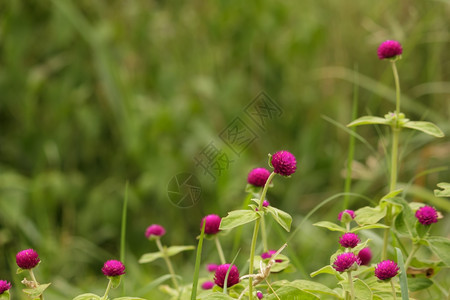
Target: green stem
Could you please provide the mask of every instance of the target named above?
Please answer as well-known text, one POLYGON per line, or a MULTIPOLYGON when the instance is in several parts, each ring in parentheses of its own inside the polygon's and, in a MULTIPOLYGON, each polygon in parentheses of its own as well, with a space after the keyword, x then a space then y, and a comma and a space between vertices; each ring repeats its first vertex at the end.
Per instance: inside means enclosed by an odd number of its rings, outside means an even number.
POLYGON ((269 251, 268 248, 267 235, 265 221, 264 215, 262 216, 261 217, 261 236, 263 244, 263 248, 264 252, 268 252, 269 251))
MULTIPOLYGON (((33 271, 33 269, 29 269, 29 273, 32 280, 34 282, 36 287, 40 285, 39 284, 38 281, 37 281, 33 271)), ((42 300, 44 299, 44 297, 42 293, 39 298, 42 300)))
POLYGON ((348 276, 348 280, 350 289, 350 294, 351 300, 354 300, 355 295, 353 281, 351 273, 351 271, 349 271, 347 272, 348 276))
POLYGON ((393 295, 393 299, 396 300, 396 293, 393 281, 391 278, 390 282, 392 290, 393 295))
POLYGON ((179 290, 179 287, 174 270, 170 260, 167 254, 166 249, 163 247, 159 238, 157 238, 156 241, 156 243, 160 252, 162 253, 170 274, 171 274, 172 278, 173 286, 174 284, 175 289, 179 290))
POLYGON ((217 235, 215 235, 215 242, 218 253, 220 258, 221 264, 225 264, 226 262, 222 247, 221 248, 221 244, 217 235))
POLYGON ((405 263, 405 267, 404 265, 406 272, 415 254, 418 250, 420 248, 420 244, 416 243, 418 244, 414 244, 412 249, 405 263))
POLYGON ((207 222, 203 222, 202 228, 197 249, 196 259, 194 273, 192 288, 191 296, 191 300, 195 300, 196 299, 198 284, 198 280, 200 267, 201 261, 202 248, 203 244, 205 227, 207 222))
POLYGON ((397 116, 399 115, 400 111, 400 85, 398 72, 396 67, 395 60, 391 60, 391 64, 393 72, 396 89, 396 112, 397 116))
MULTIPOLYGON (((390 228, 386 228, 384 231, 383 242, 383 246, 382 251, 381 260, 386 260, 387 258, 387 252, 388 244, 389 240, 390 228)), ((386 210, 387 208, 387 213, 385 219, 385 221, 386 225, 390 226, 391 214, 391 208, 389 204, 388 204, 386 210)))
POLYGON ((112 281, 110 278, 104 295, 101 299, 101 300, 105 300, 109 299, 107 297, 112 286, 112 281))

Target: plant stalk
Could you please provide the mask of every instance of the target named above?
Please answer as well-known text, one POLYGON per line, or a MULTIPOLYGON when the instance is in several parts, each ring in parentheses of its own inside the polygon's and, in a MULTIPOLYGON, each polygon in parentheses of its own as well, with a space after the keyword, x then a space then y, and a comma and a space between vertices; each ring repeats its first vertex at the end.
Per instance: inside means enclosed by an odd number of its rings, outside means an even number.
POLYGON ((110 278, 104 295, 101 299, 102 300, 107 300, 108 298, 107 299, 110 290, 112 286, 112 281, 110 278))
POLYGON ((177 289, 178 291, 179 287, 174 270, 169 257, 167 256, 166 249, 163 247, 159 238, 157 238, 156 241, 157 246, 160 252, 163 253, 163 257, 165 261, 169 271, 172 277, 172 281, 175 288, 176 289, 177 289))
POLYGON ((221 263, 221 264, 225 264, 226 262, 222 247, 219 239, 217 235, 216 234, 214 238, 216 246, 220 259, 221 263))
POLYGON ((350 290, 350 296, 351 300, 354 300, 355 295, 353 281, 351 273, 351 271, 348 271, 347 274, 348 275, 348 279, 350 290))
POLYGON ((393 295, 393 299, 396 300, 396 293, 393 281, 391 278, 390 282, 392 290, 393 295))
POLYGON ((420 244, 414 244, 412 249, 405 263, 405 267, 404 265, 406 272, 415 254, 418 250, 420 248, 420 244))
POLYGON ((261 217, 261 236, 263 244, 263 248, 264 252, 268 252, 269 251, 268 247, 267 236, 266 228, 264 215, 262 216, 261 217))
MULTIPOLYGON (((35 283, 36 287, 40 285, 39 284, 38 281, 37 281, 33 271, 33 269, 29 269, 29 272, 30 276, 34 283, 35 283)), ((39 298, 42 300, 44 299, 44 297, 42 293, 39 298)))

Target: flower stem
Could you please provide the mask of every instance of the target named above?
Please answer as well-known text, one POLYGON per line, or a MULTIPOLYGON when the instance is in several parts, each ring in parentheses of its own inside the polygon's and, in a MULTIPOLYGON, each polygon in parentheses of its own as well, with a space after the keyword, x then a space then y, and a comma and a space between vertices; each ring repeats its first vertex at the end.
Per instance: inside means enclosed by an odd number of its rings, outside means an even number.
POLYGON ((265 215, 261 216, 261 236, 263 244, 263 249, 265 253, 266 251, 267 253, 268 249, 267 235, 265 221, 264 216, 265 215))
MULTIPOLYGON (((34 282, 36 287, 39 286, 39 283, 38 283, 34 274, 33 269, 29 269, 29 273, 32 280, 34 282)), ((42 294, 38 297, 42 300, 44 299, 44 298, 43 294, 42 294)))
POLYGON ((221 246, 220 240, 219 239, 217 235, 215 235, 215 242, 218 253, 220 258, 221 264, 225 264, 226 262, 222 247, 221 246))
POLYGON ((420 244, 416 243, 418 244, 414 244, 412 249, 405 263, 405 265, 404 267, 407 272, 407 270, 415 254, 418 250, 420 248, 420 244))
POLYGON ((392 290, 393 295, 393 299, 396 300, 396 293, 393 281, 391 278, 390 282, 392 290))
POLYGON ((348 276, 348 280, 350 289, 350 294, 351 300, 354 300, 355 294, 354 290, 353 279, 351 273, 351 271, 349 271, 347 272, 348 276))
POLYGON ((400 86, 398 72, 396 67, 395 60, 391 60, 391 64, 393 72, 396 89, 396 111, 397 117, 400 112, 400 86))
POLYGON ((101 299, 102 300, 106 300, 108 299, 108 295, 110 290, 112 286, 112 281, 110 278, 104 295, 101 299))
POLYGON ((179 287, 174 270, 170 260, 166 252, 166 249, 163 247, 159 238, 157 238, 156 241, 157 246, 160 252, 162 253, 170 274, 171 274, 172 278, 173 286, 174 284, 175 289, 179 290, 179 287))

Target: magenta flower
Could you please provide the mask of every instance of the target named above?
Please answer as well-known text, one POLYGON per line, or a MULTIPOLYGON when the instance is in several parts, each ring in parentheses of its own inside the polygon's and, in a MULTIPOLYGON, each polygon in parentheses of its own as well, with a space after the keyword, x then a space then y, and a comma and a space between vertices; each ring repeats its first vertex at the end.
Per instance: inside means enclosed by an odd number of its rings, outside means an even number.
POLYGON ((105 276, 112 277, 119 276, 125 274, 125 267, 123 263, 117 260, 109 260, 104 263, 104 264, 102 271, 105 276))
POLYGON ((207 290, 212 289, 214 285, 214 282, 210 281, 205 281, 207 282, 204 282, 201 286, 202 289, 207 290))
POLYGON ((258 299, 262 299, 263 297, 263 293, 259 291, 257 291, 256 295, 258 299))
POLYGON ((8 282, 4 280, 0 280, 0 295, 4 293, 6 291, 12 288, 11 283, 8 282))
POLYGON ((208 272, 214 272, 218 269, 216 268, 220 265, 214 264, 208 264, 207 267, 208 272))
POLYGON ((268 207, 270 204, 271 203, 267 200, 264 200, 263 203, 263 207, 268 207))
POLYGON ((341 211, 338 215, 338 219, 340 222, 344 213, 348 213, 351 217, 353 220, 355 217, 355 212, 353 210, 349 210, 347 209, 343 211, 341 211))
POLYGON ((219 232, 220 222, 221 224, 221 219, 218 215, 212 214, 205 216, 202 220, 200 226, 200 230, 203 226, 203 222, 206 222, 205 229, 205 233, 208 234, 215 234, 219 232))
MULTIPOLYGON (((223 264, 218 267, 215 273, 214 281, 215 283, 216 284, 222 288, 224 287, 226 274, 229 268, 230 268, 230 264, 223 264)), ((239 273, 238 268, 234 265, 233 265, 230 270, 227 282, 227 287, 230 287, 238 283, 239 283, 239 273)))
POLYGON ((283 176, 289 176, 294 173, 295 173, 297 167, 297 163, 294 155, 287 151, 279 151, 274 154, 271 159, 271 163, 274 169, 274 172, 283 176))
POLYGON ((258 187, 263 187, 266 183, 267 180, 270 175, 270 173, 267 169, 263 168, 256 168, 249 172, 247 180, 248 183, 258 187))
POLYGON ((37 266, 40 261, 38 254, 34 249, 28 249, 26 250, 20 251, 16 256, 16 262, 18 266, 22 269, 31 269, 37 266))
POLYGON ((394 277, 398 274, 399 268, 395 262, 390 260, 385 260, 381 262, 375 267, 375 276, 380 280, 388 280, 394 277))
MULTIPOLYGON (((264 259, 269 259, 275 254, 276 254, 277 251, 275 250, 270 250, 267 252, 265 252, 261 254, 261 258, 264 259)), ((274 261, 276 262, 282 262, 282 260, 278 259, 276 260, 274 261)))
POLYGON ((337 257, 333 264, 333 268, 337 271, 339 272, 343 272, 348 271, 353 269, 357 266, 361 264, 360 260, 355 254, 350 252, 346 252, 337 256, 337 257))
POLYGON ((402 54, 402 48, 401 44, 397 41, 393 40, 387 40, 380 45, 377 51, 377 52, 379 59, 383 59, 392 58, 398 56, 402 54))
POLYGON ((437 212, 433 207, 429 206, 423 206, 416 211, 415 216, 422 225, 431 225, 432 223, 436 223, 438 220, 438 216, 437 212))
POLYGON ((145 234, 146 238, 160 237, 164 235, 165 235, 166 231, 164 227, 160 225, 156 224, 153 224, 148 227, 147 228, 145 234))
POLYGON ((369 265, 372 258, 372 253, 369 247, 368 247, 361 249, 358 254, 358 256, 361 261, 361 265, 369 265))
POLYGON ((357 234, 353 233, 346 233, 342 235, 339 240, 340 245, 345 248, 352 248, 356 247, 360 240, 357 234))

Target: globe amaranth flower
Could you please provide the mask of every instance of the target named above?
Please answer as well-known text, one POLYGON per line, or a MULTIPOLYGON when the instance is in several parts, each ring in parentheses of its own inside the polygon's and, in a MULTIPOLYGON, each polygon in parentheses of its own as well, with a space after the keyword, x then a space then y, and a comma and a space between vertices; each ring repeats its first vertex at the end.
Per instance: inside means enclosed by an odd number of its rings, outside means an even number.
POLYGON ((358 256, 361 261, 361 265, 369 265, 372 258, 372 253, 369 247, 365 247, 359 251, 358 256))
POLYGON ((218 269, 216 268, 220 265, 214 264, 208 264, 207 267, 208 272, 214 272, 218 269))
POLYGON ((340 245, 345 248, 352 248, 356 247, 360 240, 357 234, 353 233, 346 233, 342 235, 339 240, 340 245))
MULTIPOLYGON (((215 273, 214 281, 219 287, 223 288, 225 284, 225 279, 227 272, 230 267, 230 264, 221 264, 217 269, 215 273)), ((229 273, 227 283, 227 287, 230 287, 238 283, 239 283, 239 273, 238 268, 234 265, 232 265, 229 273)))
POLYGON ((205 281, 207 282, 204 282, 201 286, 202 289, 207 290, 212 289, 214 285, 214 282, 210 281, 205 281))
POLYGON ((436 210, 433 207, 429 206, 423 206, 416 211, 415 216, 422 225, 431 225, 432 223, 436 223, 438 220, 438 214, 436 210))
POLYGON ((338 219, 340 222, 344 213, 348 213, 351 217, 353 220, 355 217, 355 212, 353 210, 349 210, 347 209, 343 211, 341 211, 338 215, 338 219))
POLYGON ((258 187, 263 187, 266 183, 267 180, 270 175, 270 171, 264 168, 256 168, 251 171, 248 175, 247 181, 248 183, 258 187))
POLYGON ((34 249, 27 249, 19 252, 16 256, 16 262, 18 266, 22 269, 31 269, 37 266, 40 261, 38 254, 34 249))
POLYGON ((264 200, 263 203, 263 207, 267 207, 270 206, 270 202, 268 200, 264 200))
POLYGON ((357 266, 361 264, 360 260, 355 254, 350 252, 339 254, 333 264, 333 268, 337 271, 339 272, 343 272, 351 270, 356 269, 357 266))
POLYGON ((402 54, 402 48, 401 44, 397 41, 393 40, 388 40, 379 45, 377 52, 379 59, 384 59, 393 58, 402 54))
POLYGON ((165 235, 166 231, 164 227, 160 225, 156 224, 153 224, 148 227, 147 228, 145 234, 146 238, 150 239, 148 238, 160 237, 164 235, 165 235))
POLYGON ((102 271, 104 275, 110 277, 119 276, 125 274, 125 267, 123 263, 117 260, 109 260, 104 263, 102 270, 102 271))
POLYGON ((388 280, 394 277, 398 274, 399 268, 395 262, 390 260, 384 260, 379 263, 375 268, 375 276, 380 280, 388 280))
POLYGON ((205 233, 208 234, 215 234, 219 232, 220 222, 221 224, 221 219, 218 215, 212 214, 205 216, 202 220, 200 225, 200 229, 202 229, 204 221, 206 223, 205 226, 205 233))
POLYGON ((11 283, 8 282, 4 280, 0 280, 0 295, 4 293, 6 291, 12 288, 11 283))
MULTIPOLYGON (((265 252, 261 254, 261 258, 264 259, 269 259, 275 254, 276 254, 277 251, 275 250, 270 250, 267 252, 265 252)), ((282 260, 278 259, 276 260, 274 261, 276 262, 282 262, 282 260)))
POLYGON ((259 291, 257 291, 256 295, 258 299, 262 299, 263 297, 263 293, 259 291))
POLYGON ((271 163, 274 169, 274 172, 283 176, 289 176, 294 173, 295 173, 297 167, 297 163, 294 155, 287 151, 279 151, 274 154, 271 159, 271 163))

